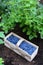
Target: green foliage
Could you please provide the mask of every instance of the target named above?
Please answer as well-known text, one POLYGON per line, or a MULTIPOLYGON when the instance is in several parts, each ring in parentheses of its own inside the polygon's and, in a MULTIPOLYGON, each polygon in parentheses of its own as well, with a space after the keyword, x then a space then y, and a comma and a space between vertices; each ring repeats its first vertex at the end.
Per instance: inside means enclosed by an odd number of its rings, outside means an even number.
POLYGON ((3 38, 5 37, 4 32, 1 31, 0 34, 0 44, 4 44, 3 38))
MULTIPOLYGON (((7 3, 11 0, 7 1, 9 0, 0 0, 0 4, 1 2, 0 6, 1 10, 0 8, 0 20, 1 18, 0 26, 2 30, 4 30, 5 33, 7 33, 9 29, 13 29, 15 25, 14 18, 14 13, 12 12, 10 12, 9 7, 9 3, 7 6, 7 3)), ((11 9, 12 11, 12 8, 11 9)))
POLYGON ((3 38, 5 37, 4 32, 1 31, 0 33, 0 37, 3 38))
POLYGON ((0 39, 0 44, 3 44, 4 43, 2 39, 0 39))
POLYGON ((0 3, 2 9, 1 10, 0 17, 2 18, 1 21, 0 26, 5 32, 6 34, 8 31, 9 30, 14 29, 15 25, 19 23, 20 27, 22 27, 24 33, 25 31, 26 33, 29 37, 30 40, 34 38, 35 37, 37 37, 37 33, 40 33, 40 36, 43 40, 43 5, 38 2, 38 0, 0 0, 1 1, 1 5, 0 3), (4 7, 3 8, 3 6, 4 6, 4 7), (2 13, 2 11, 3 11, 3 12, 2 13))
POLYGON ((4 65, 3 62, 4 62, 2 58, 0 58, 0 65, 4 65))

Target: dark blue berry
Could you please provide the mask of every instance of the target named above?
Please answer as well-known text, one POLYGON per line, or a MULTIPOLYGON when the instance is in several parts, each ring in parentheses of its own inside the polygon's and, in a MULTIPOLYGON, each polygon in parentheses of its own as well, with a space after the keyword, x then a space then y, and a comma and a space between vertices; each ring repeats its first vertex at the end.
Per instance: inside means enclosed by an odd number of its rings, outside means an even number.
POLYGON ((19 38, 13 35, 12 35, 8 37, 7 40, 12 43, 15 44, 19 41, 19 38))
POLYGON ((28 42, 23 41, 20 45, 19 47, 31 55, 32 55, 32 54, 36 49, 36 47, 32 46, 33 45, 26 43, 28 42))

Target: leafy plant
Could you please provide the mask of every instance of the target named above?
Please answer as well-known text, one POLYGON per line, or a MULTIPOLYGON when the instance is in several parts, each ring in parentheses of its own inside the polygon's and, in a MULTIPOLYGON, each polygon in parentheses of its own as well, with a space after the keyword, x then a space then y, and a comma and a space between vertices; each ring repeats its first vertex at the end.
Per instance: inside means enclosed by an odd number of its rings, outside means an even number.
POLYGON ((18 24, 20 25, 21 28, 22 26, 23 32, 27 32, 26 33, 29 37, 30 40, 34 38, 35 37, 37 37, 37 33, 40 33, 40 36, 43 40, 43 5, 38 2, 40 1, 36 0, 0 0, 2 4, 0 4, 2 9, 1 10, 0 16, 1 20, 0 26, 4 31, 6 34, 9 30, 14 29, 15 25, 18 24), (4 9, 3 7, 4 4, 4 9), (3 11, 3 12, 2 13, 2 11, 3 11))
POLYGON ((1 31, 0 34, 0 44, 4 44, 3 38, 5 37, 4 32, 1 31))
POLYGON ((0 65, 4 65, 3 62, 4 62, 2 58, 0 58, 0 65))
POLYGON ((8 5, 7 4, 8 0, 0 0, 0 4, 1 2, 0 7, 1 8, 0 11, 1 9, 0 14, 0 18, 1 22, 0 25, 1 29, 3 29, 6 34, 10 28, 11 30, 13 28, 15 24, 14 23, 14 19, 12 14, 10 14, 10 10, 8 9, 8 5))

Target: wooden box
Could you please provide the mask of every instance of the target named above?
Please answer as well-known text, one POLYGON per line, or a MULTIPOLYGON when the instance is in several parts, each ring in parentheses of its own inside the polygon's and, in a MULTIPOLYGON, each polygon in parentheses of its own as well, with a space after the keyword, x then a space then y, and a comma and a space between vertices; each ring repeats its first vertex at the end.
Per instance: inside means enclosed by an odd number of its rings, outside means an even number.
POLYGON ((20 55, 26 59, 31 62, 37 54, 38 50, 39 47, 36 45, 32 43, 21 37, 12 32, 6 36, 4 40, 5 44, 5 46, 9 48, 15 52, 20 55))

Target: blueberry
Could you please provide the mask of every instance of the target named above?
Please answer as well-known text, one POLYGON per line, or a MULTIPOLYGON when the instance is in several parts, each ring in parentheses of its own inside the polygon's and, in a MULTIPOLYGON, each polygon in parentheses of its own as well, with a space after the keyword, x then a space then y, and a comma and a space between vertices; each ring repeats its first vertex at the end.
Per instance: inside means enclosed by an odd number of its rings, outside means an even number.
POLYGON ((32 55, 32 53, 37 49, 35 47, 30 44, 26 43, 28 42, 23 41, 20 45, 19 47, 31 55, 32 55))
POLYGON ((15 44, 19 41, 19 38, 13 35, 12 35, 8 37, 7 40, 12 43, 15 44))

